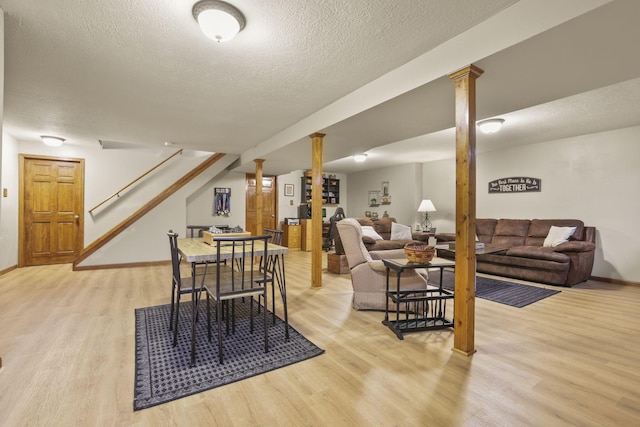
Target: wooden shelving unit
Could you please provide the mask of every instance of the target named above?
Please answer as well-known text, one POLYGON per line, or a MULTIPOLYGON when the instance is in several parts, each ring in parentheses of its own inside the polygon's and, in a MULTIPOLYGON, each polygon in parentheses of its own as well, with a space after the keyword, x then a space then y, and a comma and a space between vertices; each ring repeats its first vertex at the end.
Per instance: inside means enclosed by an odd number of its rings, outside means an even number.
MULTIPOLYGON (((323 178, 322 189, 322 204, 340 204, 340 180, 335 178, 323 178)), ((301 185, 302 189, 301 194, 301 203, 311 203, 312 197, 312 176, 304 175, 301 179, 301 185)))

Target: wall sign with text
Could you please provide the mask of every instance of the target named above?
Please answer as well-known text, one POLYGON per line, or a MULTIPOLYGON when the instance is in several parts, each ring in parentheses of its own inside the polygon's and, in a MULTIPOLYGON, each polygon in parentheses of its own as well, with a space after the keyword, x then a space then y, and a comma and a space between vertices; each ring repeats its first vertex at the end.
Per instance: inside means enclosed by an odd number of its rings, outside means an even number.
POLYGON ((529 177, 509 177, 499 179, 489 182, 488 187, 488 193, 510 193, 533 192, 541 192, 541 179, 529 177))

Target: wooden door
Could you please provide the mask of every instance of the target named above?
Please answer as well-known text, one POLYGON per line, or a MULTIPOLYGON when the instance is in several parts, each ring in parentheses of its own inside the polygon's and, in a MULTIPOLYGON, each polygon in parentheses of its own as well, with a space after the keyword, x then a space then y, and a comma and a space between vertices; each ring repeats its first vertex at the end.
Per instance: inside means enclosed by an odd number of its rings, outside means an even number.
POLYGON ((66 263, 72 262, 80 253, 83 247, 84 175, 84 160, 20 155, 20 196, 19 237, 19 266, 27 266, 66 263))
MULTIPOLYGON (((263 177, 262 182, 263 212, 262 222, 263 228, 270 228, 277 229, 277 181, 276 177, 263 177)), ((245 229, 255 235, 256 233, 256 185, 255 174, 246 174, 247 181, 246 202, 246 222, 245 229)))

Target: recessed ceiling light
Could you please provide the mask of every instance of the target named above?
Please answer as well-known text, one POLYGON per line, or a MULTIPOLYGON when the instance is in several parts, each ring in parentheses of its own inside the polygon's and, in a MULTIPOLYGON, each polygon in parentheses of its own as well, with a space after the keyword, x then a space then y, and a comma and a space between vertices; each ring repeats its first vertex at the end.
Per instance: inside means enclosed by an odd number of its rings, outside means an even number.
POLYGON ((356 162, 363 162, 366 160, 367 156, 367 154, 362 153, 360 154, 355 154, 353 157, 356 162))

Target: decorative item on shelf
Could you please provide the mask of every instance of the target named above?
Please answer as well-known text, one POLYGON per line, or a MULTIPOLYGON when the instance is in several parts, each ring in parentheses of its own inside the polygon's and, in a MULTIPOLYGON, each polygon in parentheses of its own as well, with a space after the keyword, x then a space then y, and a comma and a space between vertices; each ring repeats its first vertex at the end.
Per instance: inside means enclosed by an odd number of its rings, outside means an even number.
POLYGON ((436 211, 436 209, 431 200, 427 199, 423 199, 420 204, 417 211, 420 212, 424 212, 425 216, 423 222, 423 230, 430 230, 432 224, 429 219, 428 213, 436 211))
POLYGON ((435 254, 435 247, 423 244, 413 243, 407 243, 404 248, 405 255, 409 262, 413 263, 426 264, 430 263, 433 258, 435 254))
POLYGON ((383 214, 383 218, 388 218, 389 216, 388 212, 385 210, 383 214))
POLYGON ((388 196, 389 194, 389 182, 387 181, 383 181, 382 184, 382 195, 384 196, 388 196))
POLYGON ((386 205, 391 203, 391 196, 388 195, 386 196, 383 195, 381 199, 381 204, 386 205))
POLYGON ((372 218, 377 219, 378 217, 378 213, 376 212, 372 212, 371 215, 372 218))
POLYGON ((369 191, 368 196, 369 205, 370 207, 374 207, 379 206, 380 200, 379 191, 369 191))
POLYGON ((371 211, 365 211, 365 217, 369 217, 370 219, 371 215, 371 211))

